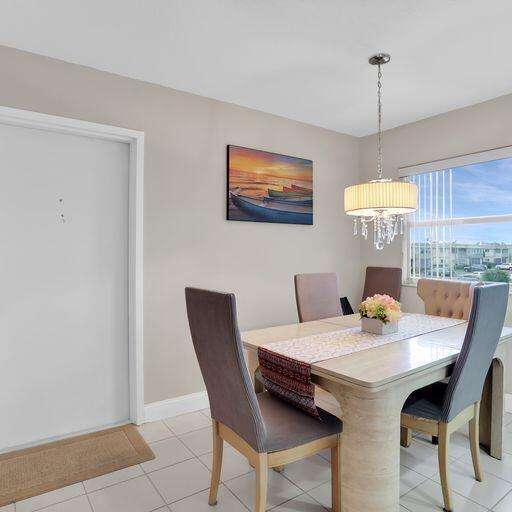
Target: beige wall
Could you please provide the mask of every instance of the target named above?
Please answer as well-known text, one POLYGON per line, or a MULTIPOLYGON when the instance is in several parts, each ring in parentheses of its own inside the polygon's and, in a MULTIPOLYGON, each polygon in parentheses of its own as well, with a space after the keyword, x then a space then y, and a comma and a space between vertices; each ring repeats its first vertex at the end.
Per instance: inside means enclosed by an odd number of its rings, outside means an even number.
POLYGON ((292 275, 299 272, 336 271, 339 275, 341 292, 355 301, 360 294, 359 244, 353 242, 350 219, 343 214, 342 193, 345 186, 359 181, 359 142, 356 138, 225 103, 7 48, 0 47, 2 74, 0 82, 0 101, 2 105, 141 130, 145 132, 145 237, 144 241, 145 301, 144 321, 146 404, 202 390, 203 386, 188 332, 184 303, 184 286, 191 285, 236 292, 239 318, 242 329, 297 321, 292 275), (226 144, 237 144, 312 159, 314 163, 314 226, 306 226, 232 222, 225 221, 226 144))
MULTIPOLYGON (((401 265, 401 241, 378 253, 369 242, 353 243, 351 220, 342 212, 342 192, 345 186, 375 176, 375 137, 355 138, 260 112, 0 46, 2 77, 0 84, 0 105, 8 106, 141 130, 146 134, 145 171, 145 337, 145 368, 146 404, 202 390, 203 386, 189 337, 182 290, 187 284, 236 292, 241 329, 296 321, 292 276, 297 272, 338 271, 341 292, 356 305, 360 296, 362 270, 368 264, 401 265), (235 144, 308 158, 314 160, 314 186, 315 194, 314 227, 230 222, 225 221, 226 144, 235 144)), ((394 178, 399 167, 512 144, 512 95, 389 130, 384 135, 384 167, 386 176, 394 178)), ((408 311, 422 310, 414 288, 403 288, 403 303, 408 311)))
MULTIPOLYGON (((402 167, 500 147, 512 145, 512 95, 507 95, 496 99, 447 113, 389 130, 384 133, 383 143, 384 177, 396 178, 398 169, 402 167)), ((372 264, 381 265, 402 266, 402 241, 400 240, 380 251, 374 250, 370 242, 361 242, 361 258, 364 266, 372 264)), ((372 135, 361 139, 361 165, 362 179, 366 180, 374 176, 376 156, 376 137, 372 135)), ((402 287, 402 300, 405 310, 423 312, 423 302, 417 297, 415 287, 402 287)), ((509 301, 509 310, 506 323, 512 324, 512 301, 509 301)), ((508 391, 512 393, 512 373, 508 383, 508 391)), ((512 353, 509 358, 512 365, 512 353)))

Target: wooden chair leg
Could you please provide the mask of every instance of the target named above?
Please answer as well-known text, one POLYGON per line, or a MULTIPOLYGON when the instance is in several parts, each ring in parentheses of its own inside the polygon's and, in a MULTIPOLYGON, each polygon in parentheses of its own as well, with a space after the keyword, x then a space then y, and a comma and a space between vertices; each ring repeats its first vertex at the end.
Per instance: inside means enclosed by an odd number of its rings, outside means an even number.
POLYGON ((439 435, 438 437, 439 441, 438 454, 440 477, 444 501, 444 508, 446 512, 451 512, 452 510, 451 495, 449 479, 449 448, 450 436, 447 423, 439 422, 439 435))
POLYGON ((331 448, 331 470, 332 492, 332 512, 341 512, 341 495, 342 491, 341 482, 341 446, 342 438, 340 434, 338 434, 338 443, 336 447, 331 448))
POLYGON ((217 496, 221 473, 223 453, 223 441, 219 434, 219 426, 218 421, 212 420, 213 444, 213 455, 211 479, 210 492, 208 501, 210 505, 215 505, 217 502, 217 496))
POLYGON ((480 462, 479 439, 479 432, 480 410, 480 401, 475 404, 474 416, 472 420, 470 420, 469 424, 470 444, 472 459, 474 470, 476 480, 481 482, 483 478, 481 466, 480 462))
POLYGON ((400 443, 402 447, 408 448, 410 445, 412 441, 412 433, 411 429, 405 427, 401 427, 401 436, 400 443))
POLYGON ((268 459, 266 453, 261 453, 263 454, 258 454, 258 458, 256 464, 255 470, 256 474, 256 492, 255 505, 254 512, 265 512, 266 506, 267 495, 268 475, 268 459))

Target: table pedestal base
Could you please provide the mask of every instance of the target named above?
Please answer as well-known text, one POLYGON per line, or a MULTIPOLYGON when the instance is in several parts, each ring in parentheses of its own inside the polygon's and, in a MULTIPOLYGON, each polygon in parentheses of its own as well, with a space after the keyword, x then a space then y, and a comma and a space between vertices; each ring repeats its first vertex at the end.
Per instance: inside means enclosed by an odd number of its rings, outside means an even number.
POLYGON ((359 512, 364 511, 395 512, 399 511, 399 471, 400 449, 400 414, 403 400, 396 389, 372 395, 360 395, 353 389, 337 385, 329 389, 339 402, 341 407, 343 424, 342 445, 342 461, 341 480, 343 488, 342 497, 342 512, 359 512))

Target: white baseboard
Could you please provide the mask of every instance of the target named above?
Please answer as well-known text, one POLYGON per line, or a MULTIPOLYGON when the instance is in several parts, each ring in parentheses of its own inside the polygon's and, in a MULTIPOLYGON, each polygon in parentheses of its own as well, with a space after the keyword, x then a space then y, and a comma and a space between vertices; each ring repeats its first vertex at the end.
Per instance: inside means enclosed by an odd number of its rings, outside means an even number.
MULTIPOLYGON (((158 421, 166 418, 188 413, 208 408, 209 404, 206 390, 201 392, 195 393, 157 402, 146 404, 144 408, 145 414, 145 422, 158 421)), ((505 411, 512 413, 512 394, 505 394, 505 411)))
POLYGON ((144 408, 145 416, 145 422, 159 421, 166 418, 175 416, 204 409, 209 407, 209 403, 208 396, 206 391, 204 391, 195 393, 157 402, 146 404, 144 408))

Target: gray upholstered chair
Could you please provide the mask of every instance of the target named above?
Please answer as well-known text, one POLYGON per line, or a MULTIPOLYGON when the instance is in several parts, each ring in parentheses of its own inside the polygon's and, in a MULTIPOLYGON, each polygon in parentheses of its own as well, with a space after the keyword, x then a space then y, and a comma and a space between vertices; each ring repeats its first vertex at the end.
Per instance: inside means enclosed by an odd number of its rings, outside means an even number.
MULTIPOLYGON (((364 288, 362 297, 362 301, 375 294, 385 294, 390 296, 399 301, 401 296, 402 276, 402 269, 391 267, 376 267, 370 266, 366 268, 364 288)), ((354 313, 351 305, 346 297, 341 297, 341 305, 344 315, 354 313)))
POLYGON ((475 476, 478 481, 483 480, 479 457, 479 417, 480 403, 484 382, 500 339, 507 307, 509 287, 506 283, 479 285, 474 287, 472 304, 465 339, 449 382, 439 382, 413 393, 406 402, 402 410, 401 425, 408 435, 405 445, 409 445, 411 429, 439 437, 439 468, 445 507, 448 512, 452 510, 451 496, 449 482, 448 465, 450 434, 469 422, 470 444, 475 476))
POLYGON ((265 512, 268 468, 281 466, 310 456, 326 448, 331 448, 333 511, 340 512, 340 464, 342 423, 338 418, 319 408, 321 422, 265 392, 255 394, 245 361, 238 327, 234 295, 186 287, 186 302, 190 329, 195 350, 209 397, 213 427, 213 460, 209 504, 216 504, 222 462, 223 441, 227 442, 244 455, 254 467, 256 472, 256 487, 255 512, 265 512))
MULTIPOLYGON (((468 320, 474 288, 478 282, 459 281, 436 279, 419 279, 417 283, 417 294, 423 300, 425 309, 425 314, 429 315, 468 320)), ((433 436, 432 441, 433 444, 438 444, 437 436, 433 436)), ((402 437, 407 435, 402 432, 402 437)))
POLYGON ((366 298, 375 294, 386 294, 399 301, 401 296, 402 276, 402 268, 386 267, 376 267, 370 266, 366 268, 366 272, 364 288, 362 300, 365 300, 366 298))
POLYGON ((295 275, 295 289, 297 309, 300 322, 305 322, 317 320, 330 317, 341 316, 342 313, 337 283, 337 275, 334 273, 312 273, 308 274, 301 274, 295 275))

